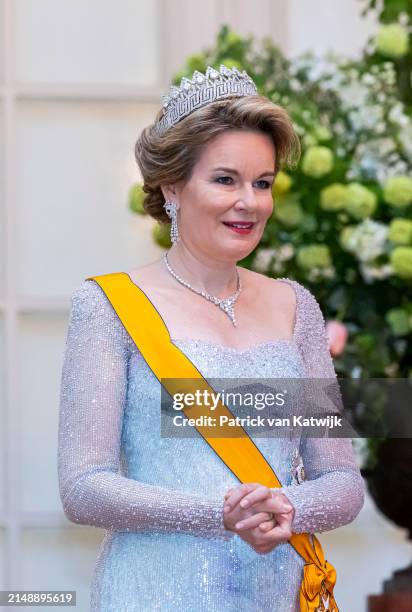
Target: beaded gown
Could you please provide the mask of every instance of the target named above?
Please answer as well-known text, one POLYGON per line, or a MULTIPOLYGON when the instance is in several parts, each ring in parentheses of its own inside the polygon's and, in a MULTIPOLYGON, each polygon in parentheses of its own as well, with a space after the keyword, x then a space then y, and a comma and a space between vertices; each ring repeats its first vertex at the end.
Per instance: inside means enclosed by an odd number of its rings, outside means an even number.
MULTIPOLYGON (((58 447, 58 470, 60 494, 65 515, 71 522, 103 528, 105 533, 96 562, 90 590, 90 611, 98 612, 282 612, 299 610, 299 591, 304 560, 289 543, 280 544, 268 554, 257 554, 239 535, 225 529, 223 522, 223 498, 228 488, 238 485, 239 481, 196 430, 192 438, 165 438, 160 436, 160 384, 127 332, 100 286, 92 280, 84 280, 73 292, 61 380, 58 447)), ((292 533, 317 533, 334 529, 352 521, 363 507, 365 487, 353 452, 351 439, 345 438, 257 438, 253 440, 274 470, 295 510, 292 533), (297 484, 291 472, 291 460, 297 443, 304 464, 305 480, 297 484)), ((203 340, 171 338, 172 342, 188 356, 205 378, 302 378, 337 378, 328 348, 323 315, 313 294, 298 282, 286 278, 278 280, 291 284, 296 294, 296 311, 293 338, 260 343, 243 351, 203 340)))

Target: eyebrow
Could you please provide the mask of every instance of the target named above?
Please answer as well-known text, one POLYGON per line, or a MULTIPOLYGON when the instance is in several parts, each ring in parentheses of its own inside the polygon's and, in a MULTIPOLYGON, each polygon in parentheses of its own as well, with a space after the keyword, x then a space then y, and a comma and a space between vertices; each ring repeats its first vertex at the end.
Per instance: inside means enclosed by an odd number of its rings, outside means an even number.
MULTIPOLYGON (((219 168, 214 168, 213 171, 222 171, 229 172, 234 174, 239 175, 238 171, 237 170, 225 167, 217 167, 219 168)), ((275 173, 276 172, 272 171, 267 171, 263 173, 257 178, 270 175, 274 177, 275 173)))

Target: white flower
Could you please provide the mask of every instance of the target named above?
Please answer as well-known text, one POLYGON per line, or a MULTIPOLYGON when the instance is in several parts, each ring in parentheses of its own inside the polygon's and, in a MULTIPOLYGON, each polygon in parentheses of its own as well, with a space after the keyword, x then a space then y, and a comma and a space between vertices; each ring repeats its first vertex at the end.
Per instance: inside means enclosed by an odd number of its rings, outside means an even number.
POLYGON ((292 90, 299 91, 300 91, 302 87, 300 82, 298 79, 294 78, 292 78, 289 83, 292 90))
POLYGON ((387 239, 388 231, 388 226, 380 222, 374 221, 368 217, 354 228, 346 242, 348 250, 355 254, 359 261, 364 262, 368 262, 374 259, 386 251, 388 247, 387 239))
POLYGON ((388 113, 388 117, 389 121, 399 125, 404 125, 409 123, 409 118, 405 115, 404 110, 404 105, 400 102, 396 102, 391 108, 388 113))
POLYGON ((409 122, 409 124, 399 131, 398 137, 403 151, 410 161, 412 163, 412 126, 409 122))
POLYGON ((392 275, 393 271, 393 267, 389 264, 387 264, 380 266, 374 266, 363 263, 360 266, 360 271, 365 281, 370 284, 377 280, 382 280, 392 275))
POLYGON ((257 252, 252 266, 254 270, 260 272, 265 273, 267 272, 272 259, 276 253, 276 249, 272 248, 260 248, 257 252))
POLYGON ((363 107, 359 107, 355 110, 351 110, 349 113, 349 118, 354 129, 358 131, 368 129, 374 129, 383 116, 383 111, 382 107, 376 106, 370 106, 364 105, 363 107))
POLYGON ((292 243, 284 243, 278 250, 278 258, 282 261, 286 261, 290 259, 294 256, 295 252, 295 249, 292 243))
POLYGON ((353 82, 347 84, 342 90, 340 95, 344 106, 346 109, 355 108, 359 108, 365 106, 367 101, 368 93, 368 89, 360 84, 359 82, 353 82))
POLYGON ((328 62, 325 58, 319 57, 314 59, 315 60, 310 69, 308 73, 310 80, 319 80, 333 73, 336 69, 333 63, 328 62))
POLYGON ((391 167, 391 172, 395 175, 400 175, 407 174, 409 170, 409 167, 404 160, 403 160, 399 158, 398 159, 395 164, 391 167))
POLYGON ((369 73, 365 73, 364 75, 363 73, 361 80, 367 85, 372 85, 376 83, 376 79, 375 76, 369 73))
POLYGON ((277 274, 280 274, 284 272, 284 266, 282 262, 276 259, 275 259, 271 267, 271 271, 277 274))
POLYGON ((361 168, 365 173, 367 176, 372 177, 376 176, 377 165, 375 159, 367 155, 365 155, 359 160, 359 164, 361 168))
POLYGON ((358 144, 352 159, 350 161, 351 165, 346 174, 347 180, 352 180, 355 178, 361 179, 366 177, 375 180, 383 184, 389 173, 395 173, 388 162, 391 155, 394 155, 393 163, 399 164, 401 161, 397 152, 395 141, 391 138, 376 138, 367 142, 362 142, 358 144))
POLYGON ((324 268, 317 267, 311 268, 307 273, 307 277, 308 281, 312 282, 316 282, 325 278, 334 278, 336 270, 334 266, 330 266, 328 267, 322 267, 324 268))

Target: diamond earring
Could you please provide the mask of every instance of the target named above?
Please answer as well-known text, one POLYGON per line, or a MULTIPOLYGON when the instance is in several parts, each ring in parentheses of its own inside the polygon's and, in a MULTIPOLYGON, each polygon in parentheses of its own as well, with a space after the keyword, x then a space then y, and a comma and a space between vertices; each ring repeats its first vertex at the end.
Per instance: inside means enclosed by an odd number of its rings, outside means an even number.
POLYGON ((177 210, 176 203, 170 200, 166 200, 163 206, 169 218, 171 218, 171 224, 170 235, 172 243, 176 243, 179 239, 179 235, 177 223, 177 210))

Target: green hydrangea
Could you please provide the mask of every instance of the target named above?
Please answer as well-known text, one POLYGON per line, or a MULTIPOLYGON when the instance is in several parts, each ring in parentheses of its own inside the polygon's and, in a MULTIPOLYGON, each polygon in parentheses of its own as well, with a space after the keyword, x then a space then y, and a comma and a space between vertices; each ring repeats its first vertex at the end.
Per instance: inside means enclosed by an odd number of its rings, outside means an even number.
POLYGON ((226 38, 226 42, 229 47, 232 47, 237 45, 242 42, 242 38, 235 32, 231 30, 227 34, 226 38))
POLYGON ((332 170, 334 163, 333 153, 328 147, 322 146, 311 146, 306 151, 303 157, 302 164, 302 172, 308 176, 318 178, 328 174, 332 170))
POLYGON ((408 279, 412 279, 412 248, 407 246, 398 246, 391 252, 390 257, 390 262, 393 268, 395 275, 401 278, 408 279))
POLYGON ((352 251, 351 250, 351 239, 355 226, 347 226, 342 229, 340 233, 339 240, 340 244, 344 250, 352 251))
POLYGON ((330 130, 326 127, 321 125, 318 125, 314 127, 313 133, 314 137, 320 142, 330 140, 332 136, 332 134, 330 130))
POLYGON ((207 65, 206 67, 205 59, 204 55, 200 54, 193 54, 188 57, 186 64, 188 70, 191 74, 192 73, 196 70, 203 73, 205 72, 207 65))
POLYGON ((272 194, 274 197, 279 194, 287 193, 290 189, 292 182, 291 177, 285 172, 280 170, 277 174, 274 183, 273 182, 272 194))
POLYGON ((408 206, 412 203, 412 179, 406 175, 392 176, 384 183, 383 193, 385 201, 389 204, 397 208, 404 208, 408 206))
POLYGON ((229 57, 225 58, 227 57, 224 58, 218 62, 219 66, 216 66, 216 69, 219 69, 221 64, 224 64, 227 68, 231 69, 235 67, 240 71, 242 72, 244 70, 244 66, 237 60, 233 59, 229 57))
POLYGON ((136 183, 132 185, 129 191, 128 197, 129 207, 131 211, 140 214, 146 214, 143 205, 144 200, 147 195, 143 190, 143 185, 140 183, 136 183))
POLYGON ((369 189, 359 183, 353 182, 346 186, 345 199, 345 208, 350 215, 356 219, 359 220, 369 217, 373 214, 376 208, 377 202, 376 194, 369 189))
POLYGON ((392 333, 396 336, 400 336, 408 334, 410 330, 409 316, 408 312, 401 308, 394 308, 389 310, 386 314, 385 318, 391 328, 392 333))
POLYGON ((172 243, 170 237, 170 223, 158 223, 158 222, 153 225, 152 235, 155 243, 162 247, 167 249, 171 247, 172 243))
POLYGON ((408 219, 397 218, 393 219, 389 225, 389 232, 388 236, 391 241, 396 244, 403 244, 407 245, 412 243, 412 221, 408 219))
POLYGON ((346 191, 347 187, 345 185, 338 183, 334 183, 321 190, 320 197, 320 205, 322 209, 330 211, 334 211, 339 210, 345 208, 346 200, 346 191))
POLYGON ((375 40, 376 50, 383 55, 394 58, 400 57, 404 55, 408 52, 409 43, 408 38, 408 31, 400 24, 395 23, 391 24, 382 24, 379 28, 375 40))
POLYGON ((244 57, 245 42, 243 38, 238 34, 231 30, 226 33, 224 40, 220 40, 219 51, 222 56, 244 57))
POLYGON ((308 270, 314 268, 326 268, 331 266, 331 257, 329 249, 327 245, 313 244, 303 246, 298 250, 296 258, 297 265, 302 268, 308 270))
POLYGON ((302 138, 302 142, 304 149, 308 149, 312 147, 318 146, 318 140, 313 133, 306 132, 302 138))
POLYGON ((180 86, 181 79, 184 77, 192 76, 188 74, 188 70, 184 69, 186 70, 181 70, 175 73, 172 80, 172 84, 176 86, 180 86))
POLYGON ((276 218, 282 223, 288 227, 294 227, 298 225, 303 221, 304 217, 304 213, 301 207, 298 203, 294 202, 287 202, 275 204, 273 213, 276 218))

